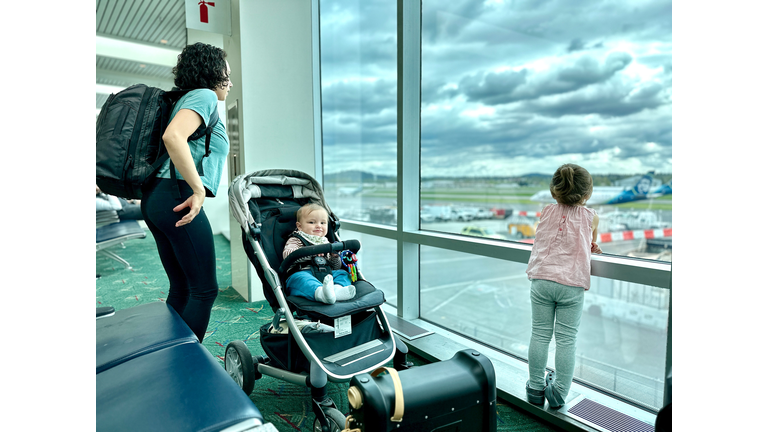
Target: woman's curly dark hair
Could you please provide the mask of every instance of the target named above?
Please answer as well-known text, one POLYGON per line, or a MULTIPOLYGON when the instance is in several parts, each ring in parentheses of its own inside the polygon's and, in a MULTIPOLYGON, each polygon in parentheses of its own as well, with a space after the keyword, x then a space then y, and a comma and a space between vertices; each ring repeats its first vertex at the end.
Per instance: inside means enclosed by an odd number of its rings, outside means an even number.
POLYGON ((178 56, 177 65, 171 70, 175 76, 174 83, 181 90, 205 88, 213 90, 217 88, 226 88, 229 77, 226 75, 225 50, 208 44, 198 42, 194 44, 186 46, 178 56))
POLYGON ((557 202, 567 205, 582 205, 588 200, 592 193, 593 189, 593 183, 592 178, 587 170, 575 164, 568 163, 559 167, 554 174, 550 184, 550 191, 552 196, 557 202))

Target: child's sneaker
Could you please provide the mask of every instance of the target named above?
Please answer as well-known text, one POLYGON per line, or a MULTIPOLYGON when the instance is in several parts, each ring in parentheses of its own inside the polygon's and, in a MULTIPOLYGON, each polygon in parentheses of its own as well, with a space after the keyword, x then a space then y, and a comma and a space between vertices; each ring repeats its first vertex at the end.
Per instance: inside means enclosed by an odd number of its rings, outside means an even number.
POLYGON ((561 408, 564 404, 564 399, 560 395, 556 389, 554 385, 549 385, 545 387, 544 392, 546 398, 549 403, 549 409, 557 409, 561 408))
POLYGON ((526 393, 528 402, 537 405, 543 405, 545 396, 544 390, 536 390, 529 387, 529 382, 526 382, 526 393))
POLYGON ((553 385, 554 382, 556 378, 556 372, 552 371, 553 372, 548 372, 546 376, 545 377, 545 388, 548 386, 553 385))

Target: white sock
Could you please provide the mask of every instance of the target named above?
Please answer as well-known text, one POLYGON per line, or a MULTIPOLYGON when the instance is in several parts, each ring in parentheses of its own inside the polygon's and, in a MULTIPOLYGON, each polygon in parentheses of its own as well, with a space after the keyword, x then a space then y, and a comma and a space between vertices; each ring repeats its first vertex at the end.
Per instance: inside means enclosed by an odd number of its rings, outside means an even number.
POLYGON ((351 285, 343 287, 338 284, 334 286, 335 292, 335 296, 338 301, 343 301, 348 300, 354 298, 356 291, 354 285, 351 285))
POLYGON ((315 298, 317 301, 329 304, 334 304, 337 299, 334 287, 333 279, 332 275, 326 275, 321 286, 316 289, 315 294, 315 298))

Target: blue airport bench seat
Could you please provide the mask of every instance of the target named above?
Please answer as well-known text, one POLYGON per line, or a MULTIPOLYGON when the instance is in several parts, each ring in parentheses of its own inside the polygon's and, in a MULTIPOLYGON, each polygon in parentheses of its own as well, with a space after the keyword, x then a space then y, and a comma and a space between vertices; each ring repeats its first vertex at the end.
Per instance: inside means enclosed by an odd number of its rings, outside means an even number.
POLYGON ((142 355, 165 348, 186 343, 198 343, 197 338, 191 330, 178 314, 164 302, 158 301, 116 311, 112 316, 97 320, 96 370, 96 374, 142 355))
POLYGON ((138 431, 148 430, 254 432, 271 432, 276 430, 271 423, 265 424, 260 411, 211 354, 200 343, 175 311, 163 302, 154 302, 122 310, 96 320, 96 372, 96 427, 101 432, 138 431))
POLYGON ((96 227, 98 227, 114 223, 119 222, 119 218, 116 211, 112 210, 96 210, 96 227))
POLYGON ((115 253, 105 249, 118 245, 127 240, 146 237, 146 233, 136 220, 127 220, 96 227, 96 252, 103 254, 123 264, 126 268, 130 268, 130 264, 115 253))

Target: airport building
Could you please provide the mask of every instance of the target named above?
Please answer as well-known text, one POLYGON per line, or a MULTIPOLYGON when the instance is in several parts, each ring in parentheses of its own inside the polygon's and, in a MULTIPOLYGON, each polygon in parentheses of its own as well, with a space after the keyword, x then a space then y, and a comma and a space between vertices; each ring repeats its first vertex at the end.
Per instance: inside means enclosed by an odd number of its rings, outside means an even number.
MULTIPOLYGON (((671 98, 672 8, 670 0, 603 8, 603 2, 556 2, 359 0, 229 0, 212 2, 185 0, 99 0, 96 4, 96 118, 108 96, 139 82, 170 91, 177 56, 188 43, 203 42, 225 49, 233 87, 218 109, 231 143, 217 195, 204 202, 217 242, 217 255, 222 260, 219 300, 224 297, 251 311, 211 323, 204 345, 223 368, 229 339, 242 339, 252 351, 259 350, 259 326, 271 319, 263 282, 244 248, 243 228, 232 212, 228 187, 241 175, 268 169, 296 170, 310 175, 323 187, 327 203, 340 220, 340 238, 362 243, 358 256, 364 277, 384 293, 389 323, 414 356, 427 363, 450 360, 458 350, 473 349, 493 361, 497 400, 548 430, 589 431, 652 431, 660 411, 672 403, 672 192, 636 196, 626 203, 594 205, 601 220, 599 239, 604 254, 591 256, 591 288, 587 292, 577 341, 574 380, 563 409, 530 404, 526 397, 531 316, 530 284, 526 272, 540 212, 546 204, 530 198, 547 188, 554 169, 566 162, 578 163, 596 176, 612 176, 618 192, 627 191, 647 172, 672 174, 671 98), (225 340, 216 339, 219 326, 243 322, 242 328, 225 340)), ((125 253, 143 248, 153 254, 155 245, 147 238, 127 240, 113 252, 130 262, 124 265, 97 253, 97 307, 113 298, 115 281, 137 276, 136 265, 125 253)), ((296 418, 304 406, 266 413, 255 396, 250 398, 277 430, 312 430, 312 416, 305 422, 296 418)), ((268 391, 284 401, 306 395, 274 387, 268 391)), ((168 285, 162 272, 135 283, 168 285)), ((141 304, 165 300, 128 291, 141 304)), ((555 340, 551 341, 547 369, 555 370, 555 340)), ((653 179, 654 190, 667 182, 653 179)))

